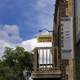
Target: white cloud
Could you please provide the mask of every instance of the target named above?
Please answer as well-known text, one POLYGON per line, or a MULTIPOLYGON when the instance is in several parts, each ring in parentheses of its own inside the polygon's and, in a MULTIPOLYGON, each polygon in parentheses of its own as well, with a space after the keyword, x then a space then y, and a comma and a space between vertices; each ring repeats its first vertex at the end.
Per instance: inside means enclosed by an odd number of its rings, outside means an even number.
POLYGON ((8 47, 13 48, 17 48, 15 47, 20 45, 21 44, 16 44, 7 42, 3 40, 0 40, 0 59, 4 54, 5 48, 8 47))
POLYGON ((5 47, 8 47, 15 48, 15 47, 17 44, 16 45, 11 43, 9 43, 3 40, 0 40, 0 59, 3 55, 5 50, 5 47))
POLYGON ((5 47, 9 47, 14 48, 18 45, 19 45, 19 44, 22 40, 19 34, 19 29, 17 25, 0 25, 0 58, 3 54, 5 49, 5 47))
POLYGON ((19 33, 19 29, 17 25, 1 25, 0 28, 0 40, 2 40, 12 43, 17 43, 22 41, 22 40, 19 33))
POLYGON ((0 40, 4 40, 9 41, 9 37, 7 33, 5 31, 1 30, 0 31, 0 40))
POLYGON ((4 25, 3 30, 7 32, 8 34, 19 35, 19 29, 17 25, 4 25))
POLYGON ((32 51, 34 48, 39 47, 51 47, 52 46, 51 42, 49 42, 39 43, 37 40, 37 38, 34 38, 34 39, 23 41, 20 46, 24 47, 26 51, 27 50, 28 51, 32 51))

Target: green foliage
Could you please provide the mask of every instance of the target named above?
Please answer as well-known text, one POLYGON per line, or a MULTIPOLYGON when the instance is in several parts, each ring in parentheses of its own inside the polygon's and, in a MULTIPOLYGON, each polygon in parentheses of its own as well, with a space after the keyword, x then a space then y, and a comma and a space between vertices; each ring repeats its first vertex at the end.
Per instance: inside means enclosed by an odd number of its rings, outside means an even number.
POLYGON ((24 50, 24 48, 20 47, 16 47, 16 49, 8 48, 8 46, 5 50, 5 54, 2 59, 1 61, 0 59, 0 80, 25 80, 24 77, 23 72, 24 70, 28 70, 30 73, 32 69, 32 54, 24 50))

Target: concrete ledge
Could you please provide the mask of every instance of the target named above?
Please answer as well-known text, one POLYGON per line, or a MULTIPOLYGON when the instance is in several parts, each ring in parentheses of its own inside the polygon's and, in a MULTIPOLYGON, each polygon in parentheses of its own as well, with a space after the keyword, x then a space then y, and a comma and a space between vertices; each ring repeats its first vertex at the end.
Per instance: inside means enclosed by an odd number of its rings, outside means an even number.
POLYGON ((42 72, 38 73, 40 72, 37 73, 33 72, 32 74, 32 78, 60 78, 62 75, 61 71, 57 71, 59 72, 56 71, 54 72, 46 72, 40 73, 42 72))

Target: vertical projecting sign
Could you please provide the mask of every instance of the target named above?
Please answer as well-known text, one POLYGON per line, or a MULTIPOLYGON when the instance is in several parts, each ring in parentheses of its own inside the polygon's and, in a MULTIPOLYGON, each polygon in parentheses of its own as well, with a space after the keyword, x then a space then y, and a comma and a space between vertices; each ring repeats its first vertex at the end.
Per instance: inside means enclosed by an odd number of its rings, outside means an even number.
POLYGON ((62 59, 68 59, 72 58, 70 59, 74 58, 74 52, 73 39, 73 18, 72 9, 73 11, 72 6, 72 0, 66 0, 64 1, 66 4, 67 5, 64 4, 63 7, 65 5, 66 6, 65 9, 65 13, 64 17, 61 13, 61 24, 60 22, 61 26, 60 30, 61 34, 61 39, 60 37, 61 47, 62 59))

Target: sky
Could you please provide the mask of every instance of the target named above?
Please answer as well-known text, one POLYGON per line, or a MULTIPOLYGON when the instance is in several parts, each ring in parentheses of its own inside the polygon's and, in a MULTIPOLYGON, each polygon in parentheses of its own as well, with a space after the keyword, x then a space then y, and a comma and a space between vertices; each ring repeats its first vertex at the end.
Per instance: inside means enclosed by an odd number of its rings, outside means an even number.
POLYGON ((53 10, 54 4, 54 0, 0 0, 0 25, 2 26, 1 28, 6 26, 7 25, 9 26, 5 28, 7 28, 13 28, 13 24, 16 28, 14 28, 19 30, 19 37, 23 39, 24 40, 32 38, 37 32, 38 34, 38 30, 44 28, 52 29, 50 28, 52 28, 53 18, 54 8, 53 10))
POLYGON ((24 42, 22 41, 26 41, 26 40, 34 38, 36 34, 37 35, 40 32, 37 32, 41 29, 46 28, 50 30, 52 29, 53 25, 53 18, 54 10, 55 0, 0 0, 0 51, 1 53, 3 49, 6 45, 10 47, 14 47, 19 44, 22 43, 24 42))

